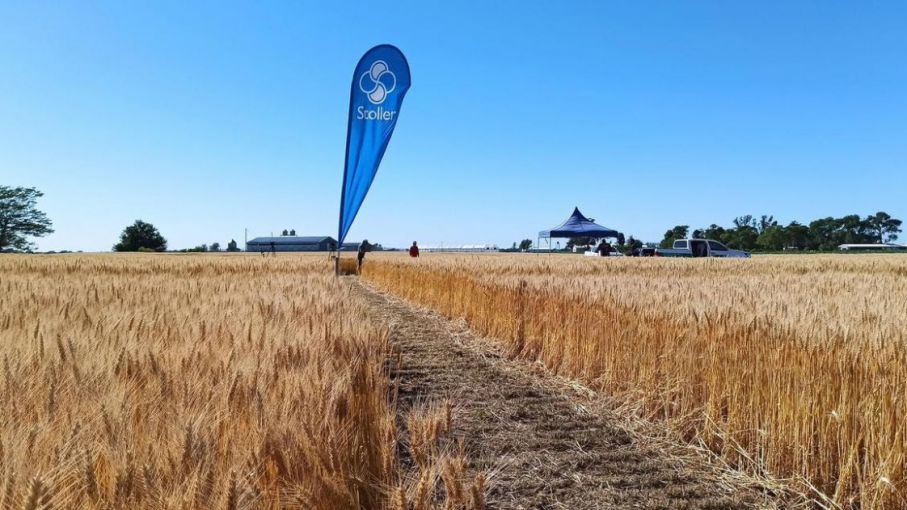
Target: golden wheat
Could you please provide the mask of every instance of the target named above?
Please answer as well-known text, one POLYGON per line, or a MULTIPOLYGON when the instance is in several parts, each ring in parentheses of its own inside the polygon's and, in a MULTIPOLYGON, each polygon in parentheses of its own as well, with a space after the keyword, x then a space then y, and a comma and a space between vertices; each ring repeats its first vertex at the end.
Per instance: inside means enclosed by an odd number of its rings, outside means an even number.
POLYGON ((582 380, 624 402, 624 408, 647 418, 664 422, 684 440, 705 445, 735 465, 777 477, 794 478, 815 489, 826 502, 864 508, 904 508, 907 501, 907 258, 895 256, 848 256, 760 257, 751 260, 595 259, 561 256, 490 256, 434 255, 415 260, 380 254, 364 267, 364 277, 384 288, 453 317, 464 317, 474 329, 503 341, 512 354, 542 361, 554 370, 582 380))
MULTIPOLYGON (((385 367, 390 354, 386 330, 366 320, 365 303, 334 275, 328 258, 311 256, 146 255, 0 256, 0 508, 276 508, 370 509, 406 503, 395 489, 414 476, 429 480, 420 510, 445 506, 452 496, 440 492, 437 479, 401 467, 395 444, 405 440, 396 429, 395 406, 385 367)), ((444 459, 438 459, 419 469, 434 473, 444 459)), ((439 437, 424 436, 421 443, 440 441, 439 437)))

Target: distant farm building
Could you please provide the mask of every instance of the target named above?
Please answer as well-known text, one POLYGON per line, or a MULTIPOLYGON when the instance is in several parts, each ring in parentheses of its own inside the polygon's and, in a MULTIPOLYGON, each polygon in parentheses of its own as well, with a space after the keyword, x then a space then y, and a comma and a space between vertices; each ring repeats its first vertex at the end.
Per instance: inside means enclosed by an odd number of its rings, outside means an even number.
POLYGON ((497 252, 499 249, 496 244, 468 244, 464 245, 431 245, 419 246, 421 252, 465 252, 469 253, 490 252, 497 252))
POLYGON ((333 238, 326 236, 305 236, 284 235, 277 237, 260 237, 250 240, 246 245, 246 252, 309 252, 330 251, 336 246, 336 242, 333 238))
POLYGON ((885 243, 883 244, 842 244, 838 246, 839 250, 846 251, 907 251, 907 245, 902 245, 891 243, 885 243))

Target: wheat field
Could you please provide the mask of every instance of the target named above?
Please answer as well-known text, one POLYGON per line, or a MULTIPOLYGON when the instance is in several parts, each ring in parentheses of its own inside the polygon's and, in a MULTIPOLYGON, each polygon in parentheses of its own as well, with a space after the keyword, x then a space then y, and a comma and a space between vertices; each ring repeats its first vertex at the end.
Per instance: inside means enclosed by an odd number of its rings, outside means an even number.
MULTIPOLYGON (((322 255, 112 255, 0 256, 0 509, 99 508, 386 508, 391 509, 484 508, 485 475, 468 476, 466 452, 454 436, 450 402, 429 402, 400 417, 388 368, 396 357, 385 329, 370 317, 365 301, 332 274, 332 263, 322 255)), ((895 256, 774 256, 743 260, 597 259, 552 255, 430 255, 419 259, 376 253, 368 257, 362 277, 382 288, 453 317, 464 317, 473 329, 499 341, 513 356, 536 360, 615 399, 624 413, 664 424, 678 439, 707 447, 735 467, 789 481, 827 507, 882 509, 906 507, 907 403, 907 258, 895 256)))
POLYGON ((878 509, 907 508, 907 257, 879 255, 767 256, 748 260, 587 258, 558 255, 428 255, 416 260, 390 254, 371 257, 362 276, 384 289, 455 318, 465 318, 472 328, 503 343, 512 355, 541 361, 558 373, 578 379, 620 402, 622 411, 662 423, 679 439, 709 448, 733 466, 775 478, 786 479, 826 507, 878 509))
POLYGON ((451 421, 449 403, 427 403, 407 418, 408 427, 398 428, 393 385, 387 377, 387 363, 393 359, 385 330, 366 317, 365 305, 331 274, 331 264, 324 256, 130 255, 0 256, 0 509, 184 508, 188 509, 297 508, 427 509, 448 507, 483 509, 483 475, 466 480, 464 453, 443 446, 451 421), (418 462, 402 462, 400 451, 418 462))

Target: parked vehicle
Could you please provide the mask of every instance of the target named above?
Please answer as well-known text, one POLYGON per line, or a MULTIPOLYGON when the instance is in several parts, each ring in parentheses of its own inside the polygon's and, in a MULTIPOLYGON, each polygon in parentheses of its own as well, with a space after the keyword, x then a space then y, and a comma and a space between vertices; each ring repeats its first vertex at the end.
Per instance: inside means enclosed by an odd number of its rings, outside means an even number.
POLYGON ((673 247, 669 249, 659 248, 655 249, 655 256, 674 257, 717 257, 740 258, 751 258, 751 253, 744 251, 731 249, 717 241, 709 239, 683 239, 674 241, 673 247))

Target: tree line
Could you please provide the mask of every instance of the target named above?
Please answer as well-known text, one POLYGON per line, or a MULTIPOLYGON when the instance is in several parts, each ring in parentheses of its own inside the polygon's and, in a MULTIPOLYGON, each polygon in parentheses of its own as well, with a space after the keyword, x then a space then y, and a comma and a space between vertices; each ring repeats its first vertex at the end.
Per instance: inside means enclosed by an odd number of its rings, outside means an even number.
MULTIPOLYGON (((676 239, 695 238, 714 239, 732 248, 750 251, 810 250, 819 251, 836 250, 840 244, 875 244, 895 242, 901 232, 902 221, 882 211, 864 217, 854 214, 838 218, 828 217, 815 220, 806 225, 793 221, 783 226, 771 216, 763 215, 757 219, 750 214, 734 218, 732 227, 725 227, 714 224, 691 231, 689 225, 678 225, 666 231, 660 245, 664 247, 671 247, 676 239)), ((39 237, 53 233, 52 223, 45 213, 37 209, 37 199, 44 195, 34 188, 0 186, 0 250, 30 251, 34 246, 27 237, 39 237)), ((138 220, 123 231, 118 242, 113 247, 113 251, 167 251, 167 241, 152 224, 138 220)), ((625 240, 621 233, 616 241, 619 250, 628 251, 642 246, 642 242, 631 236, 625 240)), ((219 242, 180 251, 221 251, 219 242)), ((514 244, 513 250, 529 250, 533 243, 529 238, 514 244)), ((567 246, 590 244, 591 239, 570 239, 567 246)), ((234 239, 227 244, 226 251, 240 251, 234 239)))
MULTIPOLYGON (((34 187, 13 187, 0 185, 0 252, 8 251, 31 252, 36 246, 28 239, 32 237, 42 237, 54 232, 51 221, 44 212, 38 209, 38 199, 44 195, 34 187)), ((113 251, 134 251, 161 252, 167 250, 167 241, 153 224, 138 220, 126 227, 121 234, 119 242, 113 246, 113 251)), ((215 242, 210 245, 205 244, 186 250, 179 251, 216 252, 222 250, 221 245, 215 242)), ((240 250, 235 240, 231 240, 224 251, 236 252, 240 250)))
POLYGON ((733 219, 733 226, 727 228, 714 224, 704 228, 694 229, 691 234, 689 225, 678 225, 665 232, 661 247, 671 247, 676 239, 694 238, 713 239, 721 242, 731 248, 750 251, 811 250, 819 251, 836 250, 840 244, 873 244, 890 243, 896 241, 901 230, 902 220, 891 217, 888 213, 882 211, 861 218, 857 213, 838 218, 828 217, 815 220, 806 225, 793 221, 786 225, 782 225, 771 216, 763 215, 758 219, 749 214, 733 219))
MULTIPOLYGON (((113 246, 113 251, 124 252, 140 251, 145 252, 162 252, 167 250, 167 242, 154 225, 137 219, 132 225, 126 227, 121 234, 119 242, 113 246)), ((177 250, 181 252, 222 252, 220 242, 215 242, 210 245, 204 244, 192 248, 177 250)), ((240 251, 235 240, 230 240, 225 251, 232 252, 240 251)))

